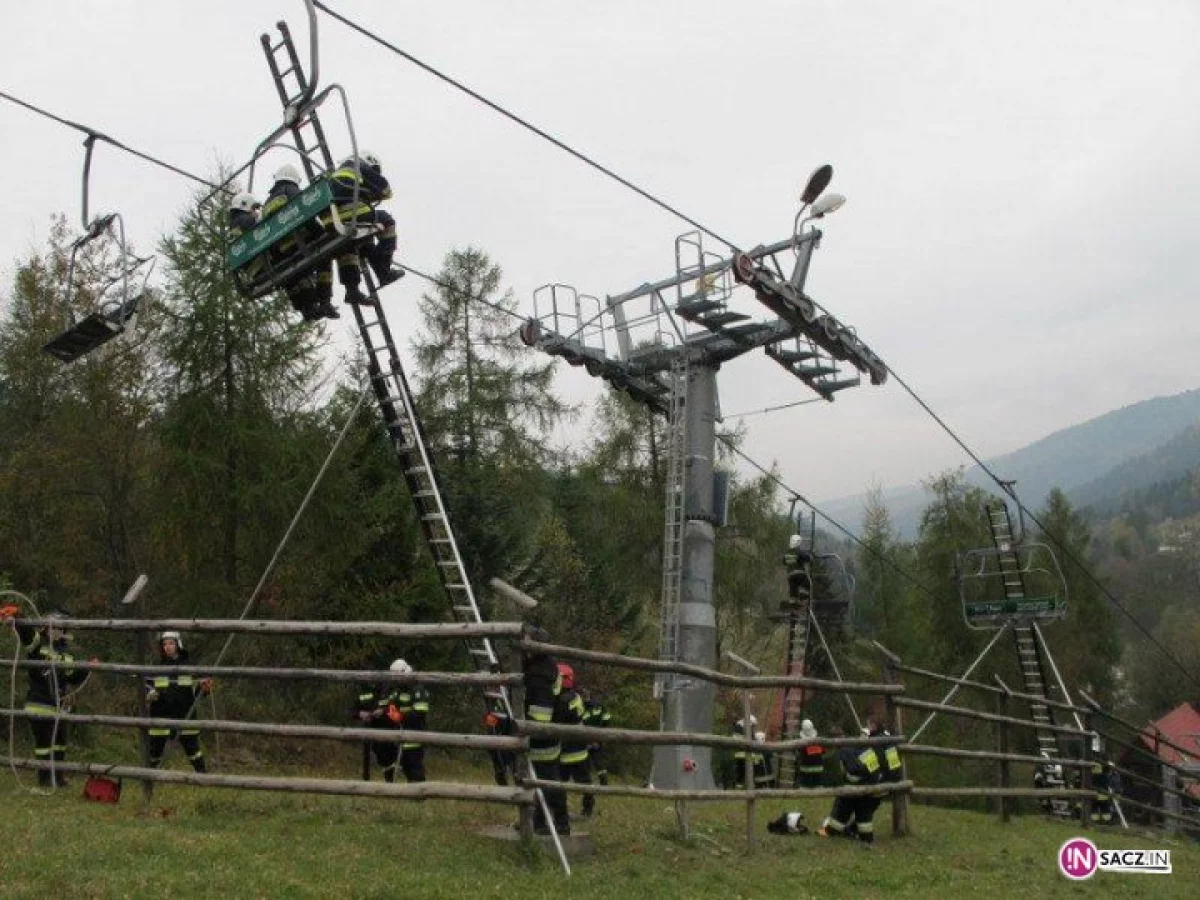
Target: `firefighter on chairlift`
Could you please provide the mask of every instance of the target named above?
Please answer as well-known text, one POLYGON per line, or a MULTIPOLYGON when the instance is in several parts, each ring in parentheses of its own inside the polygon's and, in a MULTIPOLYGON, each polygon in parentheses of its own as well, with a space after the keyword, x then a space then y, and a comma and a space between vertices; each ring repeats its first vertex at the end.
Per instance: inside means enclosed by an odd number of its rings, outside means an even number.
MULTIPOLYGON (((339 319, 340 315, 332 305, 332 275, 330 267, 326 266, 311 273, 306 273, 295 282, 283 288, 294 309, 300 312, 305 321, 314 321, 321 318, 339 319)), ((284 165, 274 173, 272 187, 261 211, 261 218, 265 220, 282 210, 301 190, 302 175, 294 165, 284 165)), ((296 250, 298 245, 294 237, 286 237, 271 252, 276 261, 284 259, 296 250)))
MULTIPOLYGON (((47 624, 38 629, 15 621, 19 612, 19 607, 11 605, 0 608, 0 623, 13 625, 29 660, 54 664, 28 668, 29 685, 23 709, 32 716, 29 720, 35 747, 34 756, 38 762, 62 763, 65 759, 68 736, 67 723, 57 720, 57 714, 70 711, 73 696, 88 678, 90 672, 71 666, 75 659, 70 651, 72 636, 54 621, 68 618, 65 613, 57 610, 46 613, 47 624)), ((65 786, 68 782, 63 773, 49 769, 38 769, 38 782, 41 787, 65 786)))
POLYGON ((350 304, 366 304, 369 300, 361 291, 360 254, 369 264, 381 287, 400 279, 405 274, 403 269, 392 265, 397 244, 395 219, 386 211, 376 208, 378 204, 392 197, 389 181, 383 176, 381 162, 374 153, 364 152, 357 157, 348 157, 329 178, 338 213, 343 222, 375 225, 377 231, 338 259, 339 280, 345 289, 345 303, 350 304))
MULTIPOLYGON (((156 673, 143 678, 150 718, 190 719, 198 697, 211 693, 211 678, 184 674, 156 673)), ((148 729, 149 766, 156 769, 162 762, 167 742, 173 738, 178 739, 194 770, 199 773, 206 772, 206 762, 201 748, 198 729, 185 727, 175 728, 156 727, 148 729)), ((158 635, 159 667, 184 666, 188 664, 188 652, 178 631, 163 631, 158 635)))
POLYGON ((812 584, 811 573, 812 553, 804 547, 805 539, 801 534, 793 534, 789 539, 788 549, 783 556, 783 562, 787 571, 789 601, 794 604, 811 596, 812 584))

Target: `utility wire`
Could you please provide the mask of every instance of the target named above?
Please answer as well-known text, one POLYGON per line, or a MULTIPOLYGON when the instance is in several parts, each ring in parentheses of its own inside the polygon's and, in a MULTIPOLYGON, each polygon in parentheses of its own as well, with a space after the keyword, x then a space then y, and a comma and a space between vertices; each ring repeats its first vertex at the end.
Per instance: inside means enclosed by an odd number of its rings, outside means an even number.
POLYGON ((364 36, 481 103, 539 137, 545 140, 674 216, 723 243, 731 249, 736 250, 737 246, 665 201, 560 139, 431 65, 419 59, 367 28, 331 9, 322 2, 316 0, 314 5, 333 19, 364 36))
POLYGON ((94 139, 103 141, 114 147, 152 164, 208 187, 215 188, 213 183, 156 157, 133 148, 115 139, 100 131, 57 115, 3 91, 0 91, 0 97, 55 122, 76 130, 94 139))

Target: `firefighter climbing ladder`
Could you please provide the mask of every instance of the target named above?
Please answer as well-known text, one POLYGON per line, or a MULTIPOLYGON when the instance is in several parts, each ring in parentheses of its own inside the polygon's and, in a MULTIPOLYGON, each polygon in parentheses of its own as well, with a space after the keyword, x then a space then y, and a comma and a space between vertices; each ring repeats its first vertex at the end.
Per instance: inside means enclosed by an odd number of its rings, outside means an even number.
MULTIPOLYGON (((407 379, 371 273, 364 267, 368 303, 353 306, 355 319, 367 357, 369 379, 417 513, 421 528, 456 622, 482 623, 482 617, 451 527, 434 463, 430 454, 407 379)), ((317 110, 306 105, 312 94, 286 23, 279 22, 280 40, 274 43, 267 34, 260 40, 298 152, 310 179, 318 178, 335 166, 317 110)), ((491 641, 484 637, 466 638, 467 650, 477 671, 498 672, 499 660, 491 641)), ((507 692, 502 687, 484 691, 488 711, 514 716, 507 692)))

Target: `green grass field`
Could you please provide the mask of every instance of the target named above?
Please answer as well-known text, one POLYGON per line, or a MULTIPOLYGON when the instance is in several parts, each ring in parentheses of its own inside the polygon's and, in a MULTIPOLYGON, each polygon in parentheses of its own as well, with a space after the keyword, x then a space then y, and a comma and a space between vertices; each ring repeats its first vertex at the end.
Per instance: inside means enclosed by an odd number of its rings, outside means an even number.
MULTIPOLYGON (((228 898, 303 897, 458 898, 462 897, 731 898, 1033 896, 1200 897, 1200 849, 1193 841, 1140 832, 1105 831, 1093 836, 1101 848, 1170 848, 1173 876, 1098 874, 1086 883, 1071 884, 1056 871, 1055 853, 1064 840, 1080 832, 1076 826, 1027 815, 1003 827, 994 816, 919 806, 911 808, 913 835, 899 840, 890 837, 890 806, 880 809, 880 837, 872 850, 846 840, 768 835, 764 824, 787 807, 785 802, 759 803, 759 851, 746 854, 743 805, 693 806, 694 837, 686 843, 677 838, 670 802, 600 798, 598 816, 585 826, 595 842, 595 856, 579 861, 569 882, 549 854, 480 835, 481 828, 515 822, 514 809, 446 801, 412 802, 240 792, 164 785, 157 789, 148 815, 139 815, 140 789, 129 783, 119 806, 94 804, 80 799, 80 778, 51 798, 23 794, 7 774, 0 795, 5 840, 0 862, 0 894, 3 898, 214 897, 228 898)), ((796 802, 814 827, 828 810, 826 802, 796 802)))

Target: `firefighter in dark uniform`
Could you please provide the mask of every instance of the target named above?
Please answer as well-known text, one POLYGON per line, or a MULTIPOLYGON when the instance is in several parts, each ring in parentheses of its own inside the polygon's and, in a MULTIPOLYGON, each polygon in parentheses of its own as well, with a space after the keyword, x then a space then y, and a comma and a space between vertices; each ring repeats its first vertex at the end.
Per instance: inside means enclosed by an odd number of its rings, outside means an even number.
MULTIPOLYGON (((539 723, 553 723, 557 699, 563 688, 556 661, 550 654, 534 650, 523 654, 522 668, 525 684, 525 715, 528 720, 539 723)), ((535 779, 548 781, 559 781, 561 745, 558 739, 542 735, 535 735, 530 738, 529 758, 535 779)), ((565 792, 551 788, 543 788, 542 792, 552 817, 555 831, 560 834, 570 834, 565 792)), ((539 802, 535 805, 534 826, 536 832, 546 834, 550 830, 545 820, 542 806, 539 802)), ((533 636, 544 643, 548 637, 542 629, 534 629, 533 636)))
MULTIPOLYGON (((823 781, 825 748, 819 743, 811 743, 797 751, 796 769, 799 786, 806 788, 814 788, 821 787, 823 781)), ((806 740, 816 740, 818 733, 810 719, 806 719, 801 722, 800 737, 806 740)))
MULTIPOLYGON (((156 673, 144 678, 149 717, 189 720, 198 697, 210 693, 212 679, 190 675, 156 673)), ((148 733, 149 765, 154 769, 161 765, 167 741, 177 737, 194 770, 201 773, 206 772, 206 763, 200 744, 198 728, 149 728, 148 733)), ((160 656, 158 664, 162 666, 183 666, 188 664, 188 653, 178 631, 164 631, 158 637, 160 656)))
POLYGON ((811 594, 811 571, 812 555, 804 546, 804 538, 798 534, 790 536, 788 548, 782 558, 787 571, 789 599, 794 603, 800 600, 809 598, 811 594))
MULTIPOLYGON (((596 698, 588 697, 585 692, 583 724, 595 728, 610 728, 612 724, 612 716, 608 709, 596 698)), ((588 747, 591 768, 596 780, 600 785, 607 786, 609 782, 606 764, 606 751, 601 743, 591 743, 588 747)), ((595 796, 589 794, 584 797, 584 815, 591 815, 594 810, 595 796)))
POLYGON ((338 258, 339 279, 345 289, 345 303, 360 304, 368 302, 361 290, 360 254, 366 259, 381 286, 385 286, 403 277, 405 270, 392 266, 397 243, 394 218, 387 211, 376 208, 379 203, 391 198, 392 192, 388 180, 383 176, 380 159, 368 151, 357 157, 346 158, 329 179, 338 213, 343 223, 373 224, 378 232, 338 258))
MULTIPOLYGON (((35 746, 34 759, 43 762, 64 762, 68 737, 67 724, 55 719, 62 712, 69 712, 72 696, 87 679, 89 672, 70 665, 76 660, 70 652, 71 636, 63 629, 54 625, 53 620, 68 618, 63 611, 50 611, 44 617, 52 622, 39 630, 15 621, 18 611, 17 607, 9 606, 0 611, 0 622, 13 623, 28 660, 53 663, 53 665, 28 668, 29 685, 23 710, 34 715, 29 720, 35 746)), ((67 780, 63 774, 49 769, 38 769, 38 782, 41 787, 66 786, 67 780)))
MULTIPOLYGON (((559 663, 558 667, 562 688, 556 700, 553 720, 555 724, 572 725, 583 725, 585 708, 583 699, 574 688, 574 670, 569 664, 559 663)), ((562 781, 583 784, 592 784, 588 744, 583 738, 568 738, 563 740, 560 755, 560 777, 562 781)), ((591 815, 594 809, 594 795, 585 794, 583 800, 583 812, 585 816, 591 815)))
MULTIPOLYGON (((878 803, 878 796, 838 796, 835 800, 830 814, 824 821, 818 833, 824 837, 834 836, 855 837, 867 844, 874 842, 873 816, 878 803)), ((848 745, 839 750, 838 757, 844 769, 846 785, 858 786, 878 784, 882 778, 883 763, 874 746, 858 746, 848 745)), ((863 737, 868 736, 867 729, 863 729, 863 737)))
MULTIPOLYGON (((393 685, 389 683, 370 687, 365 685, 359 688, 356 705, 356 717, 366 727, 383 730, 395 730, 402 727, 403 718, 394 701, 393 685)), ((400 752, 399 744, 394 741, 371 741, 370 746, 376 760, 382 771, 385 782, 394 783, 400 752)), ((403 660, 395 660, 389 667, 392 672, 411 671, 403 660)), ((369 769, 364 764, 364 772, 369 769)))
MULTIPOLYGON (((332 274, 328 266, 310 274, 306 274, 294 283, 284 287, 285 293, 295 309, 300 312, 305 321, 313 321, 323 317, 339 319, 340 315, 330 302, 332 295, 332 274)), ((261 211, 263 221, 274 215, 284 208, 293 197, 300 193, 301 174, 294 166, 285 165, 274 174, 274 182, 261 211)), ((277 262, 294 253, 298 246, 296 240, 289 235, 270 251, 277 262)), ((319 230, 321 226, 313 225, 319 230)))
MULTIPOLYGON (((419 731, 426 730, 429 708, 429 694, 419 683, 413 685, 397 685, 391 696, 392 703, 399 712, 401 725, 407 730, 419 731)), ((401 746, 400 764, 407 783, 424 782, 426 778, 424 762, 425 750, 423 745, 413 742, 404 742, 401 746)), ((392 665, 392 671, 410 673, 414 670, 404 659, 397 659, 392 665)))
MULTIPOLYGON (((749 752, 752 769, 752 776, 755 787, 770 787, 774 777, 765 755, 757 751, 749 751, 744 748, 737 748, 732 756, 733 763, 728 782, 734 789, 742 789, 745 785, 745 762, 748 751, 749 752)), ((765 739, 765 734, 757 731, 758 719, 751 714, 748 729, 742 719, 738 719, 733 728, 732 735, 736 737, 745 737, 761 741, 765 739)))

